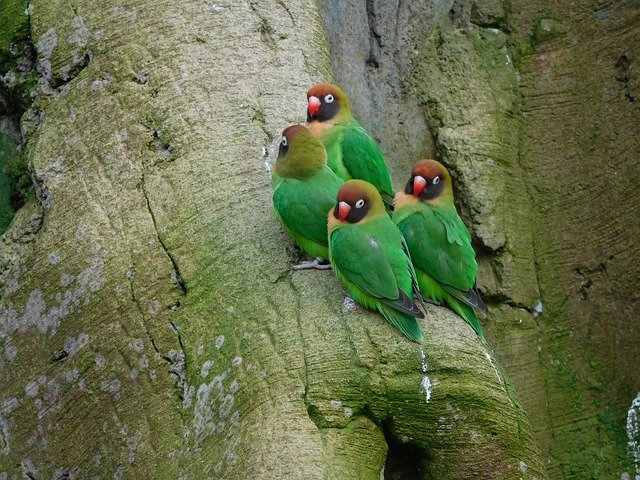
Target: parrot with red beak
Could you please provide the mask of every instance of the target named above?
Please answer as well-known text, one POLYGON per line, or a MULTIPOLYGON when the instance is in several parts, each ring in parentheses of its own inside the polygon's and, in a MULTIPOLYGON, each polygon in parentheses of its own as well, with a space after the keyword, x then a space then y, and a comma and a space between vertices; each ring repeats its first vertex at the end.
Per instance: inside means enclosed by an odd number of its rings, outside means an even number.
POLYGON ((354 179, 361 179, 367 181, 376 187, 388 207, 392 208, 394 192, 392 186, 390 174, 383 155, 379 147, 352 115, 348 98, 344 92, 338 86, 327 84, 313 86, 307 93, 308 104, 307 109, 307 126, 316 137, 321 140, 327 150, 328 166, 340 177, 345 180, 354 179))
POLYGON ((338 278, 345 286, 354 300, 370 309, 379 311, 388 322, 403 333, 408 338, 416 342, 422 342, 423 338, 417 319, 425 317, 414 300, 414 294, 418 288, 414 270, 401 234, 387 213, 381 197, 375 186, 362 180, 349 180, 343 184, 338 192, 335 207, 328 213, 329 247, 329 257, 333 270, 338 278))
POLYGON ((272 174, 273 204, 276 216, 287 230, 297 245, 306 253, 316 260, 299 264, 294 269, 312 268, 327 269, 331 266, 321 261, 328 258, 327 212, 333 208, 338 190, 344 182, 327 167, 325 148, 321 142, 312 135, 307 128, 301 125, 293 125, 283 131, 277 160, 272 174))
POLYGON ((483 339, 483 332, 473 308, 486 312, 486 307, 479 295, 474 289, 478 267, 469 232, 458 214, 454 203, 452 185, 450 174, 442 164, 434 160, 421 160, 414 165, 409 179, 404 190, 397 193, 395 199, 395 209, 392 217, 404 237, 416 271, 419 288, 423 296, 437 302, 443 301, 454 311, 473 327, 479 337, 483 339))

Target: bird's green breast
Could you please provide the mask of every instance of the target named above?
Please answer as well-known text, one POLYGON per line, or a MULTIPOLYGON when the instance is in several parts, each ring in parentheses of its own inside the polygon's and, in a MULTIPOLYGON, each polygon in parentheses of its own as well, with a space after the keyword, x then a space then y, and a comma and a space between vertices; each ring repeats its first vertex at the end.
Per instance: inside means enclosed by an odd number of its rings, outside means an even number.
POLYGON ((278 175, 272 175, 274 209, 278 218, 288 231, 298 246, 308 254, 314 257, 328 258, 327 214, 333 208, 336 196, 342 181, 326 167, 303 179, 283 178, 278 175))

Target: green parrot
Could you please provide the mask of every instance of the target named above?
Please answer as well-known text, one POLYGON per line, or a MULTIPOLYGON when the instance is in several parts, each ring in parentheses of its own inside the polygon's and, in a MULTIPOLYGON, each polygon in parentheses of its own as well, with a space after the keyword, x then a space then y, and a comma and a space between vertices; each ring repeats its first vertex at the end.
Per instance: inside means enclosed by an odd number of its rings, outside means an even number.
POLYGON ((437 302, 443 301, 454 311, 473 327, 479 337, 483 339, 483 333, 474 311, 474 307, 486 313, 487 308, 474 288, 478 268, 469 232, 457 212, 454 204, 451 178, 446 168, 440 163, 434 160, 421 160, 415 164, 405 190, 396 194, 395 201, 395 210, 392 217, 404 237, 410 253, 416 272, 421 294, 437 302))
POLYGON ((308 104, 307 113, 307 126, 316 137, 321 140, 327 151, 328 165, 337 175, 345 180, 354 179, 361 179, 372 183, 378 190, 388 207, 392 208, 394 194, 389 171, 382 153, 376 142, 372 139, 359 123, 353 118, 347 96, 338 86, 327 84, 313 86, 307 93, 308 104))
POLYGON ((362 180, 349 180, 342 185, 337 195, 337 202, 328 215, 329 243, 329 259, 338 279, 343 283, 355 301, 370 309, 379 311, 385 319, 410 339, 422 343, 423 337, 416 319, 425 317, 413 298, 418 289, 415 273, 401 234, 387 213, 381 197, 375 186, 362 180))
POLYGON ((272 173, 273 205, 276 216, 291 235, 296 244, 306 253, 317 260, 296 265, 294 269, 312 268, 325 269, 332 268, 322 259, 328 259, 327 211, 333 207, 337 193, 343 181, 328 168, 325 149, 321 142, 314 137, 307 128, 301 125, 293 125, 283 131, 277 160, 272 173))

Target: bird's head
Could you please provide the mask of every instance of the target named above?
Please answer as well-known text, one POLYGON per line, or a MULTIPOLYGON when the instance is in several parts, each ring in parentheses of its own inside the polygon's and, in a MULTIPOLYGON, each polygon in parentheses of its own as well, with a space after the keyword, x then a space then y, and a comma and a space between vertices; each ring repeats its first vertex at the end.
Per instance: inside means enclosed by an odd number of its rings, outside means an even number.
POLYGON ((453 201, 451 178, 446 168, 440 163, 434 160, 421 160, 415 164, 412 169, 411 176, 406 185, 404 192, 409 195, 413 195, 425 203, 433 203, 438 200, 449 200, 453 201))
POLYGON ((285 177, 304 177, 326 166, 327 158, 325 149, 322 143, 314 137, 306 127, 301 125, 293 125, 288 127, 282 132, 282 136, 279 148, 278 157, 275 166, 276 173, 285 177))
POLYGON ((386 215, 383 201, 377 189, 371 184, 362 180, 349 180, 342 185, 337 194, 337 201, 332 213, 333 217, 341 222, 356 223, 363 223, 382 214, 386 215))
POLYGON ((350 108, 348 99, 344 91, 335 85, 327 84, 320 84, 309 89, 307 93, 308 104, 307 113, 307 122, 322 122, 330 120, 338 120, 339 117, 350 114, 350 108))

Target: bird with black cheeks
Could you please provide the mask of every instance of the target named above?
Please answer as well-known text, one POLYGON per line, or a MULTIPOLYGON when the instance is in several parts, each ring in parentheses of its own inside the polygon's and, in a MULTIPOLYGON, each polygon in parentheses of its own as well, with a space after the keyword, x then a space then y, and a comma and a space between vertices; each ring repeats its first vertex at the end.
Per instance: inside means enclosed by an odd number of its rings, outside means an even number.
POLYGON ((351 180, 344 183, 338 192, 335 207, 328 213, 329 235, 329 258, 336 276, 345 286, 354 300, 370 309, 379 311, 386 320, 410 339, 416 342, 422 342, 423 338, 417 319, 425 317, 414 299, 414 294, 418 292, 417 279, 401 234, 387 213, 380 194, 374 186, 362 180, 351 180))
POLYGON ((307 126, 310 130, 323 144, 327 150, 328 166, 340 177, 345 180, 354 179, 364 180, 374 185, 379 192, 388 208, 392 208, 394 194, 388 168, 380 148, 353 116, 347 96, 339 87, 329 84, 320 84, 309 89, 307 93, 307 126))
POLYGON ((326 261, 328 254, 327 211, 333 208, 336 195, 343 181, 332 172, 327 166, 325 150, 321 142, 312 135, 307 128, 301 125, 293 125, 283 131, 277 160, 272 173, 273 205, 276 216, 287 230, 297 245, 315 260, 296 265, 294 269, 314 268, 327 270, 330 266, 326 261))
POLYGON ((414 165, 404 191, 396 193, 393 219, 406 241, 416 272, 421 295, 436 302, 442 301, 471 325, 479 337, 483 339, 483 332, 473 308, 486 312, 487 308, 474 288, 478 268, 474 251, 471 244, 471 235, 457 212, 454 201, 451 177, 447 169, 440 163, 434 160, 421 160, 414 165))

